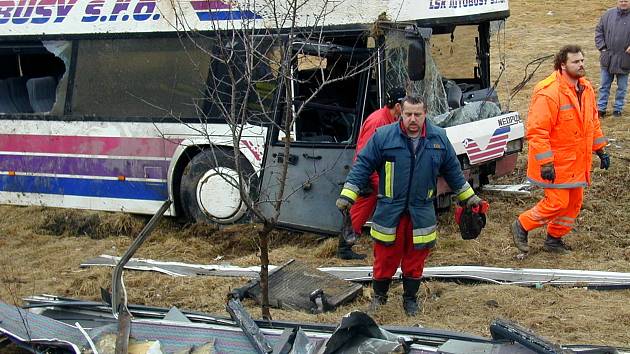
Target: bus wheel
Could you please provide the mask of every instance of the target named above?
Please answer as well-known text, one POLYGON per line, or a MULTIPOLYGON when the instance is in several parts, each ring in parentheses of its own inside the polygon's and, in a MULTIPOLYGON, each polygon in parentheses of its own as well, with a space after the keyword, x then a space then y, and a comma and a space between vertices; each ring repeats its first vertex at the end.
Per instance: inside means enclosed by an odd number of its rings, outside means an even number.
MULTIPOLYGON (((204 150, 193 158, 183 172, 181 181, 180 194, 183 210, 191 221, 211 223, 230 224, 243 220, 248 208, 241 198, 239 190, 239 180, 234 161, 223 151, 204 150)), ((253 170, 246 159, 242 157, 241 165, 245 171, 244 175, 249 176, 253 170)), ((249 184, 245 184, 245 189, 249 194, 249 184)))

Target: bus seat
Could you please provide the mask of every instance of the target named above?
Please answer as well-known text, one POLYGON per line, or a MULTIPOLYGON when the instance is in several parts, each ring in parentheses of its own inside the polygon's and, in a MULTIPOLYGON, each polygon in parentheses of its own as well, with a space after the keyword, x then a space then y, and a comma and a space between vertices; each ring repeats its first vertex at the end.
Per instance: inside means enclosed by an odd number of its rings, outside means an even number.
POLYGON ((50 112, 54 104, 55 100, 57 84, 55 78, 51 76, 42 77, 29 79, 26 83, 26 88, 27 86, 29 100, 34 112, 50 112))
POLYGON ((13 113, 17 113, 18 111, 15 106, 12 100, 11 100, 9 88, 6 80, 0 80, 0 113, 6 113, 8 114, 13 113))
POLYGON ((451 80, 446 80, 444 86, 447 97, 448 106, 452 109, 456 109, 461 107, 463 94, 461 89, 455 82, 451 80))
POLYGON ((6 80, 8 86, 10 97, 13 102, 18 113, 32 113, 33 110, 30 104, 29 99, 28 93, 26 87, 26 83, 27 79, 24 77, 13 77, 6 80))

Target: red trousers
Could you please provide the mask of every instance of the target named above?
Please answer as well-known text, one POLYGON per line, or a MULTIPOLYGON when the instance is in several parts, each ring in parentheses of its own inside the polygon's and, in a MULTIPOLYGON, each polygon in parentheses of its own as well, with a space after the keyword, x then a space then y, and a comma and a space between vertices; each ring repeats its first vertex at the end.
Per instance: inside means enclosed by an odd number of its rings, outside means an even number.
POLYGON ((403 277, 416 279, 421 278, 423 271, 425 261, 430 252, 429 248, 417 250, 413 245, 413 228, 409 214, 404 213, 398 223, 395 242, 393 245, 387 246, 377 241, 374 242, 373 252, 374 256, 373 273, 373 279, 378 280, 391 279, 395 274, 398 267, 401 267, 403 277))
POLYGON ((547 225, 547 232, 551 237, 560 238, 569 233, 573 227, 576 219, 580 211, 583 199, 583 188, 579 188, 563 189, 554 189, 548 188, 544 189, 544 198, 532 208, 519 215, 519 221, 525 230, 529 231, 542 226, 547 225))
POLYGON ((359 235, 361 234, 363 225, 370 219, 376 206, 378 189, 378 174, 373 174, 370 178, 370 182, 373 191, 370 195, 364 196, 360 196, 353 205, 350 210, 350 215, 354 232, 359 235))

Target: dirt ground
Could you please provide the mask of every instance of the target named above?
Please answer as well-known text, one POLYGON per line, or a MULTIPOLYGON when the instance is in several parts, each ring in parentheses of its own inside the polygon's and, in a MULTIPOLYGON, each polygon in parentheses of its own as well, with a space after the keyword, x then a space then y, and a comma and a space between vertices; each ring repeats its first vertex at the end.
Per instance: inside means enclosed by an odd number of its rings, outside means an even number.
MULTIPOLYGON (((533 205, 540 196, 540 190, 531 198, 506 197, 482 192, 482 196, 491 202, 488 226, 478 240, 462 241, 453 223, 452 211, 440 216, 439 243, 426 265, 475 265, 528 268, 558 268, 630 272, 630 127, 630 108, 621 119, 604 118, 603 130, 611 140, 612 168, 607 171, 594 170, 593 185, 586 192, 584 205, 575 230, 567 239, 576 251, 567 256, 554 256, 541 251, 544 234, 540 231, 531 234, 532 252, 523 260, 518 260, 507 228, 518 213, 533 205)), ((460 331, 489 336, 488 325, 496 317, 511 319, 561 343, 584 343, 602 345, 630 346, 630 290, 597 291, 580 288, 556 288, 544 286, 540 289, 482 284, 461 284, 430 281, 422 287, 423 310, 417 318, 407 318, 401 309, 401 285, 393 286, 391 301, 375 317, 380 324, 415 325, 460 331)), ((121 255, 148 218, 137 216, 32 207, 0 206, 0 300, 19 305, 23 296, 45 293, 95 300, 99 298, 99 288, 109 286, 112 270, 103 268, 79 269, 80 262, 100 254, 121 255)), ((614 4, 614 0, 580 1, 512 0, 506 35, 495 36, 492 43, 495 74, 499 72, 499 60, 505 56, 504 84, 499 87, 501 98, 523 78, 526 63, 554 52, 562 45, 575 42, 585 49, 588 76, 597 89, 599 81, 598 55, 593 43, 593 30, 601 13, 614 4)), ((218 231, 206 226, 183 226, 172 220, 163 220, 152 236, 137 253, 137 257, 207 264, 220 262, 238 265, 257 265, 256 225, 240 225, 218 231)), ((132 303, 160 306, 174 306, 225 315, 224 298, 230 289, 241 286, 246 280, 213 277, 175 278, 156 273, 130 272, 125 273, 125 283, 132 303)), ((360 264, 371 265, 371 257, 363 262, 343 262, 334 258, 336 240, 279 231, 273 236, 271 262, 278 265, 294 257, 315 266, 360 264)), ((293 311, 271 310, 275 319, 336 323, 349 310, 367 308, 371 291, 367 287, 362 298, 331 313, 316 315, 293 311)), ((510 108, 526 116, 528 100, 533 85, 550 73, 552 64, 547 60, 525 87, 510 103, 510 108)), ((521 156, 518 169, 513 175, 492 182, 498 183, 519 182, 524 179, 525 158, 521 156)), ((370 241, 365 237, 357 248, 370 254, 370 241)), ((260 313, 254 302, 247 301, 246 306, 255 316, 260 313)))

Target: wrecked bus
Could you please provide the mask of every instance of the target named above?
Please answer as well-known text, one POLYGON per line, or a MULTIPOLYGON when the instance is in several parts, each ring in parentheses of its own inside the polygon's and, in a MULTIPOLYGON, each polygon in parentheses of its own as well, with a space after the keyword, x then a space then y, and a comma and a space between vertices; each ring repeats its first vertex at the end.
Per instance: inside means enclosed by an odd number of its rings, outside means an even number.
MULTIPOLYGON (((223 224, 246 220, 248 213, 234 182, 238 176, 231 161, 219 158, 209 165, 200 161, 209 146, 230 149, 233 142, 229 127, 205 105, 210 64, 207 48, 212 48, 214 35, 237 21, 265 21, 266 12, 242 2, 193 0, 174 3, 162 0, 102 1, 72 0, 34 1, 15 0, 0 3, 0 204, 33 205, 152 214, 168 199, 175 201, 167 214, 223 224), (190 42, 191 32, 201 33, 205 46, 190 42)), ((445 128, 469 181, 475 188, 488 182, 488 176, 500 176, 513 171, 523 140, 524 127, 517 112, 503 112, 491 81, 490 42, 492 30, 509 16, 508 1, 369 1, 347 0, 343 3, 312 0, 323 4, 303 7, 302 11, 320 12, 326 6, 331 6, 317 46, 296 45, 305 55, 324 58, 332 54, 348 66, 366 64, 356 58, 372 58, 368 69, 322 89, 304 108, 292 128, 290 157, 283 154, 284 135, 272 124, 248 124, 238 146, 247 167, 256 173, 256 185, 261 201, 269 200, 278 187, 273 178, 284 158, 290 162, 286 190, 291 191, 280 212, 280 223, 287 227, 331 233, 339 231, 341 219, 334 203, 351 165, 361 120, 383 105, 385 90, 400 85, 428 97, 430 119, 445 128), (454 59, 459 72, 442 73, 441 58, 454 59)), ((313 84, 309 69, 295 64, 291 88, 277 93, 296 105, 313 84)), ((450 200, 447 185, 439 182, 436 205, 448 207, 450 200)), ((309 26, 310 12, 299 18, 298 25, 309 26)), ((316 69, 334 76, 333 68, 319 65, 316 69)))

